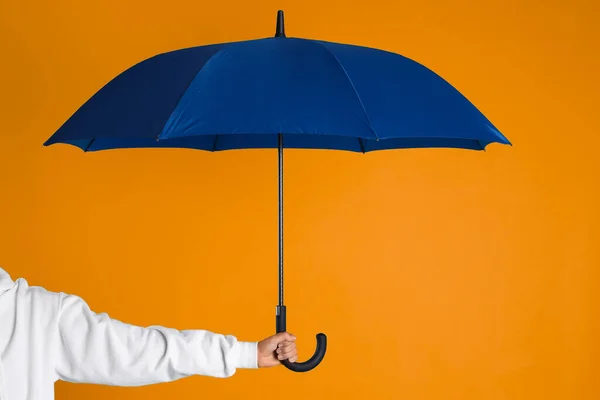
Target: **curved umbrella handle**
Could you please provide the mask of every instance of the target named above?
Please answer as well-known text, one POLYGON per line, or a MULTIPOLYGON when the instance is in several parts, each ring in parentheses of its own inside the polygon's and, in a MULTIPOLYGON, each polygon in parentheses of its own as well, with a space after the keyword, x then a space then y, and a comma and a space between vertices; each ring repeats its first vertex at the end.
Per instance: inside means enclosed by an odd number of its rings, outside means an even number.
POLYGON ((282 364, 288 369, 295 372, 307 372, 313 369, 320 364, 324 357, 326 352, 327 338, 325 334, 321 333, 316 335, 317 345, 315 352, 312 357, 308 360, 304 362, 300 362, 292 363, 287 360, 282 361, 282 364))
MULTIPOLYGON (((327 339, 326 334, 320 333, 316 335, 317 345, 315 352, 311 358, 304 362, 298 362, 292 363, 287 360, 282 361, 282 364, 288 369, 295 372, 307 372, 313 369, 319 365, 325 356, 327 344, 327 339)), ((276 325, 276 333, 286 332, 286 306, 277 306, 276 325)))

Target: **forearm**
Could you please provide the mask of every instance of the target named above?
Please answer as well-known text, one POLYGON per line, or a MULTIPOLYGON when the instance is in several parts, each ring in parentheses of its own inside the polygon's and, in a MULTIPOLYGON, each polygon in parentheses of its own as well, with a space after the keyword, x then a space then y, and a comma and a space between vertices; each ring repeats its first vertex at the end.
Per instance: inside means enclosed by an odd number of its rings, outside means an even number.
POLYGON ((202 330, 190 330, 182 331, 156 326, 144 328, 123 323, 104 314, 94 314, 80 298, 73 296, 65 296, 62 303, 59 324, 59 353, 57 357, 57 374, 60 379, 73 382, 93 383, 117 386, 135 386, 172 381, 192 375, 201 375, 224 378, 233 375, 238 368, 256 368, 256 343, 240 342, 235 338, 202 330))

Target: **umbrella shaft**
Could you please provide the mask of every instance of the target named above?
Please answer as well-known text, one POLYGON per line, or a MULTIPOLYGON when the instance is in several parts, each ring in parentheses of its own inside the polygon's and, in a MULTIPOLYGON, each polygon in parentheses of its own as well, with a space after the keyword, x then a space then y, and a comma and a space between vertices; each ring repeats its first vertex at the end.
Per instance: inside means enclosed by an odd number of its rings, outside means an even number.
POLYGON ((283 135, 279 133, 278 138, 278 180, 279 198, 278 202, 279 206, 279 268, 278 274, 279 278, 279 306, 284 306, 284 295, 283 286, 284 280, 283 257, 283 135))

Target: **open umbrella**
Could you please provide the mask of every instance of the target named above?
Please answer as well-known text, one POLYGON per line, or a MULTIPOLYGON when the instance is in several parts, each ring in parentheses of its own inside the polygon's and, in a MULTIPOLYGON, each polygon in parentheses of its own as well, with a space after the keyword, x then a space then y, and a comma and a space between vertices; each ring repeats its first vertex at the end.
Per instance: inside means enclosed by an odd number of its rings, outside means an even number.
MULTIPOLYGON (((308 39, 286 38, 283 11, 278 11, 276 37, 195 47, 160 54, 143 61, 120 74, 101 89, 66 121, 44 145, 62 143, 76 146, 87 152, 110 149, 160 147, 197 149, 211 151, 257 148, 278 148, 279 174, 279 301, 276 313, 276 332, 287 330, 283 288, 283 148, 331 149, 361 152, 390 149, 443 147, 482 150, 490 143, 510 144, 507 138, 472 104, 446 81, 422 65, 398 54, 370 48, 308 39)), ((315 354, 307 362, 283 363, 288 369, 298 372, 310 371, 320 363, 326 353, 327 337, 319 333, 315 354)))

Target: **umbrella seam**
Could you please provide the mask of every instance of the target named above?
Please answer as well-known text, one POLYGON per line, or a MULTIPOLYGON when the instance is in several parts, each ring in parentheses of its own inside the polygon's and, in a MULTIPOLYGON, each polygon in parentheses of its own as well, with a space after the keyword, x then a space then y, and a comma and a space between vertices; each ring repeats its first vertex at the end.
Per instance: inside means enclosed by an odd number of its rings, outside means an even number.
POLYGON ((165 129, 167 123, 171 117, 174 111, 177 109, 188 90, 190 86, 197 77, 198 75, 211 60, 225 48, 223 44, 217 51, 208 58, 205 63, 201 65, 195 73, 190 81, 186 86, 174 107, 167 118, 156 138, 157 141, 159 141, 160 137, 163 133, 165 129))
POLYGON ((342 64, 334 53, 324 43, 317 41, 312 41, 325 49, 334 59, 344 73, 349 83, 357 98, 362 109, 366 119, 369 127, 376 138, 376 140, 379 140, 379 137, 376 132, 369 117, 363 102, 353 82, 348 73, 342 64))

